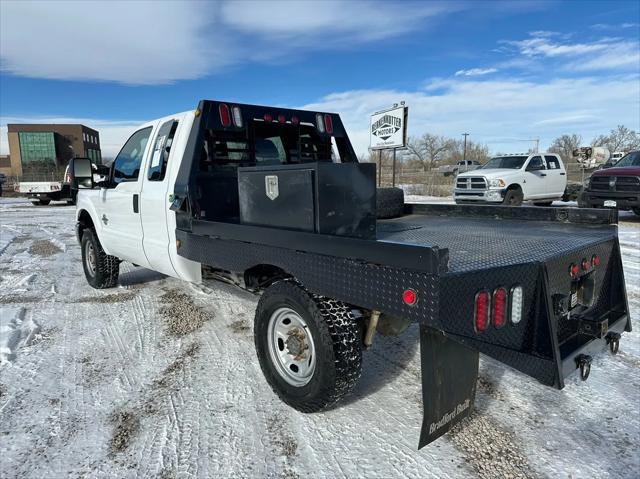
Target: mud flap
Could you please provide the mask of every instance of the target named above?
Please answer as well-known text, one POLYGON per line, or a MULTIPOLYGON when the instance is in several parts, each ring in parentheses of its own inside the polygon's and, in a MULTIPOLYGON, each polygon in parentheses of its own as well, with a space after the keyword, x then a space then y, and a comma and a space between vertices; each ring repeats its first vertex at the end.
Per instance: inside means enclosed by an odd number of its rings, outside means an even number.
POLYGON ((479 360, 479 353, 448 338, 441 332, 421 324, 420 332, 423 407, 424 411, 423 421, 418 448, 422 448, 447 432, 456 424, 471 414, 475 397, 479 360))

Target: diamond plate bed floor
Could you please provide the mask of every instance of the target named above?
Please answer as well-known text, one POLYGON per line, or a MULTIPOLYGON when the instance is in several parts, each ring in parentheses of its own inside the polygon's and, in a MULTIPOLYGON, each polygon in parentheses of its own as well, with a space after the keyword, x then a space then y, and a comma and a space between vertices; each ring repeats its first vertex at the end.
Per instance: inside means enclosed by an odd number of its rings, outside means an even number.
POLYGON ((451 217, 416 215, 409 215, 400 218, 388 220, 379 220, 377 224, 377 238, 382 241, 399 242, 420 245, 432 245, 449 249, 450 260, 449 265, 450 272, 465 272, 511 265, 534 261, 544 261, 567 252, 614 239, 617 226, 611 225, 602 225, 592 226, 564 223, 478 218, 451 217))

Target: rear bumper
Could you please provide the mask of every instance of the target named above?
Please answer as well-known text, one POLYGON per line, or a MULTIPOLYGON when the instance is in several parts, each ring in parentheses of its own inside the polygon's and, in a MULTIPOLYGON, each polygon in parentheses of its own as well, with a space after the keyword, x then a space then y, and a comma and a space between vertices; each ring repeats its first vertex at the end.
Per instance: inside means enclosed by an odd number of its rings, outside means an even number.
MULTIPOLYGON (((564 378, 566 378, 575 372, 579 367, 579 356, 595 356, 602 353, 608 346, 608 341, 606 337, 601 339, 593 339, 574 350, 562 355, 562 373, 564 378)), ((630 323, 628 315, 624 314, 613 321, 608 327, 609 334, 614 333, 621 334, 622 332, 631 330, 630 323)))
POLYGON ((606 200, 611 200, 616 201, 616 207, 619 209, 627 209, 640 207, 640 192, 616 192, 600 191, 586 190, 583 195, 583 200, 586 207, 603 207, 606 200))

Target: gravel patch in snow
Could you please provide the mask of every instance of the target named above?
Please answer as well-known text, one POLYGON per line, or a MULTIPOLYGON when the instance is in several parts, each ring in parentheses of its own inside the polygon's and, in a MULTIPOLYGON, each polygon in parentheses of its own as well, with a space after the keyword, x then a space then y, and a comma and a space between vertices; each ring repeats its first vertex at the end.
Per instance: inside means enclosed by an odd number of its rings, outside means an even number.
POLYGON ((140 420, 137 414, 132 411, 122 411, 112 414, 110 420, 113 427, 113 433, 109 445, 110 454, 113 455, 122 452, 127 449, 132 441, 140 430, 140 420))
POLYGON ((136 297, 136 293, 132 291, 128 291, 123 293, 112 293, 104 294, 93 296, 84 296, 70 302, 77 303, 87 303, 106 304, 119 303, 129 301, 136 297))
POLYGON ((51 241, 47 240, 38 240, 33 242, 33 243, 29 249, 29 253, 32 255, 35 255, 43 257, 48 257, 62 252, 62 249, 51 241))
POLYGON ((201 328, 204 323, 210 319, 212 315, 199 306, 195 304, 190 296, 175 289, 171 289, 166 292, 160 297, 160 301, 165 304, 159 311, 164 317, 170 334, 176 336, 184 336, 201 328))

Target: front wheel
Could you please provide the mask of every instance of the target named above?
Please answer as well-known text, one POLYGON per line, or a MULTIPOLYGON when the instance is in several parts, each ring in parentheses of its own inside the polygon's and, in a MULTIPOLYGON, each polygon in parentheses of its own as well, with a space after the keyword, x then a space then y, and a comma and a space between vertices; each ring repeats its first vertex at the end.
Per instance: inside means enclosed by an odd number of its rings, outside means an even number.
POLYGON ((520 206, 523 201, 523 194, 521 188, 514 188, 516 189, 511 189, 507 191, 503 200, 503 205, 510 206, 520 206))
POLYGON ((315 412, 329 407, 351 391, 361 375, 362 345, 359 324, 348 306, 338 301, 309 293, 293 280, 285 280, 276 283, 266 289, 259 302, 254 321, 254 337, 257 354, 263 374, 274 391, 285 403, 302 412, 315 412))
POLYGON ((84 272, 88 283, 93 287, 97 289, 101 289, 113 287, 117 285, 119 273, 119 262, 118 258, 108 255, 104 252, 96 234, 92 229, 85 229, 82 236, 81 245, 82 257, 84 272))

